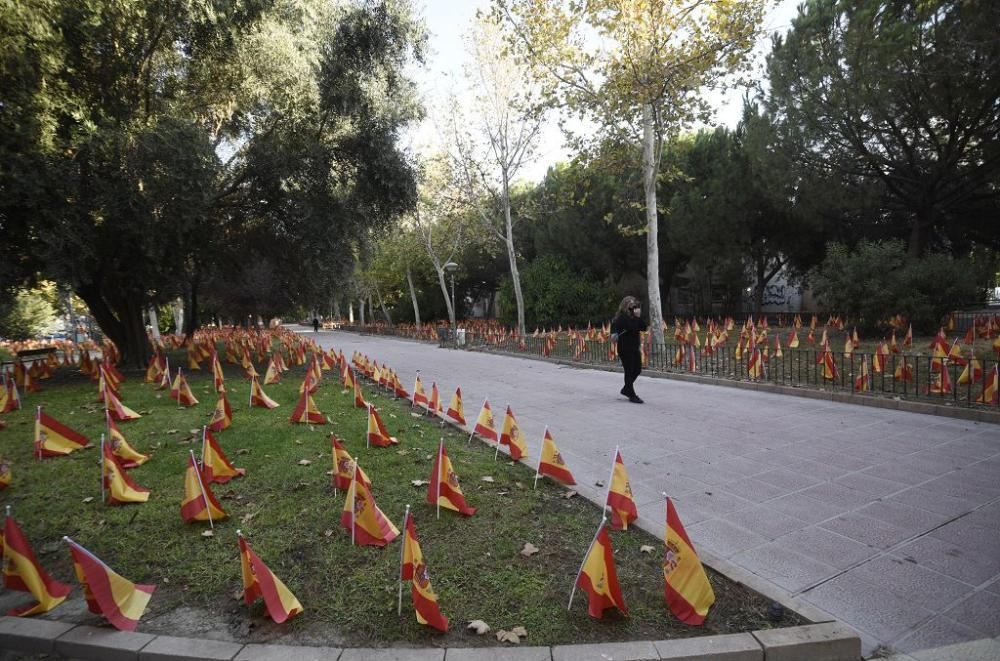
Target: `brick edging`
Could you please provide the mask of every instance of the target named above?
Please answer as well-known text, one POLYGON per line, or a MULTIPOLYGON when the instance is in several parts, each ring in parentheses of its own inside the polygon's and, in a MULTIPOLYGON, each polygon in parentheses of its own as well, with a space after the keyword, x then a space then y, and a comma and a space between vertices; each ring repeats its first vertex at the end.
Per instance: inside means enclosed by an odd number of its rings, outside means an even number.
POLYGON ((658 641, 641 641, 543 647, 407 648, 347 648, 249 644, 117 631, 107 626, 99 627, 28 618, 0 617, 0 649, 89 661, 165 661, 203 659, 238 661, 267 661, 292 658, 297 660, 350 661, 354 659, 408 661, 492 661, 500 656, 521 661, 583 661, 612 658, 651 661, 682 659, 689 661, 773 661, 813 658, 821 658, 825 661, 858 661, 861 657, 861 643, 859 635, 841 622, 831 622, 718 636, 708 636, 658 641))

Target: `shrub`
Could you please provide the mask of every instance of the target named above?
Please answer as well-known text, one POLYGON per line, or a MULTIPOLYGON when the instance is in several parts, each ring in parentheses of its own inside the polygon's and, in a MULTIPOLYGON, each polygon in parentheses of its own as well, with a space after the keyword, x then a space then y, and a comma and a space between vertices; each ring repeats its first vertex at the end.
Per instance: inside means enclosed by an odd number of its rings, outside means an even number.
MULTIPOLYGON (((534 326, 584 325, 589 321, 596 323, 611 318, 615 309, 614 292, 610 287, 591 278, 586 273, 580 274, 574 271, 565 259, 554 256, 544 256, 526 265, 520 271, 522 291, 525 301, 525 318, 529 333, 534 326)), ((512 282, 507 275, 501 283, 498 302, 500 307, 499 317, 502 323, 516 325, 516 306, 512 282)))

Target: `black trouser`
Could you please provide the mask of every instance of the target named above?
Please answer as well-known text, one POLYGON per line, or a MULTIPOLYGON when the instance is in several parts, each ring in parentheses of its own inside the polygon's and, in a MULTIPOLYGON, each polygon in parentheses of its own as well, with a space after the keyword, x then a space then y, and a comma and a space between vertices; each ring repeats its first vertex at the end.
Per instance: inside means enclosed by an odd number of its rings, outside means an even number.
POLYGON ((628 396, 635 396, 634 383, 641 372, 641 355, 639 352, 631 353, 620 353, 621 360, 624 371, 624 393, 628 396))

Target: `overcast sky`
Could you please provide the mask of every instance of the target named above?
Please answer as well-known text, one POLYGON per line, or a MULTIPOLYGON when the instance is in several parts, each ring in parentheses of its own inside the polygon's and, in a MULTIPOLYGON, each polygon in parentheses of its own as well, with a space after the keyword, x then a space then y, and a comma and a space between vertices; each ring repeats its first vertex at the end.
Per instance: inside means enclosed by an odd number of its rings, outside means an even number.
MULTIPOLYGON (((431 107, 451 91, 463 74, 463 67, 469 59, 463 41, 463 36, 468 30, 478 9, 488 10, 490 0, 417 0, 418 8, 427 24, 429 39, 426 67, 412 71, 427 106, 431 107)), ((562 134, 551 121, 542 136, 535 161, 525 168, 523 178, 533 181, 541 180, 550 165, 562 160, 567 160, 570 154, 563 146, 562 134)), ((713 95, 713 105, 716 110, 715 125, 735 126, 740 116, 743 92, 734 90, 724 96, 713 95)), ((780 0, 778 5, 765 17, 766 34, 787 31, 794 16, 799 0, 780 0)), ((419 150, 440 140, 431 122, 427 121, 412 133, 410 137, 412 147, 419 150)), ((754 57, 760 65, 770 48, 770 36, 758 44, 754 57)))

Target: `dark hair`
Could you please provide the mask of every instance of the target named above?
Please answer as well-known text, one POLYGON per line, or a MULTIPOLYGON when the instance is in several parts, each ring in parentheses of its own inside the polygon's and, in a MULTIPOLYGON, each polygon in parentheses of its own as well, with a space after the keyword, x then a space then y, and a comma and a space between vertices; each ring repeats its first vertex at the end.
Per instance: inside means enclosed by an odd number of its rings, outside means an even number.
POLYGON ((641 304, 639 300, 633 296, 630 295, 623 298, 619 307, 618 312, 618 316, 625 316, 632 312, 633 309, 640 306, 641 304))

